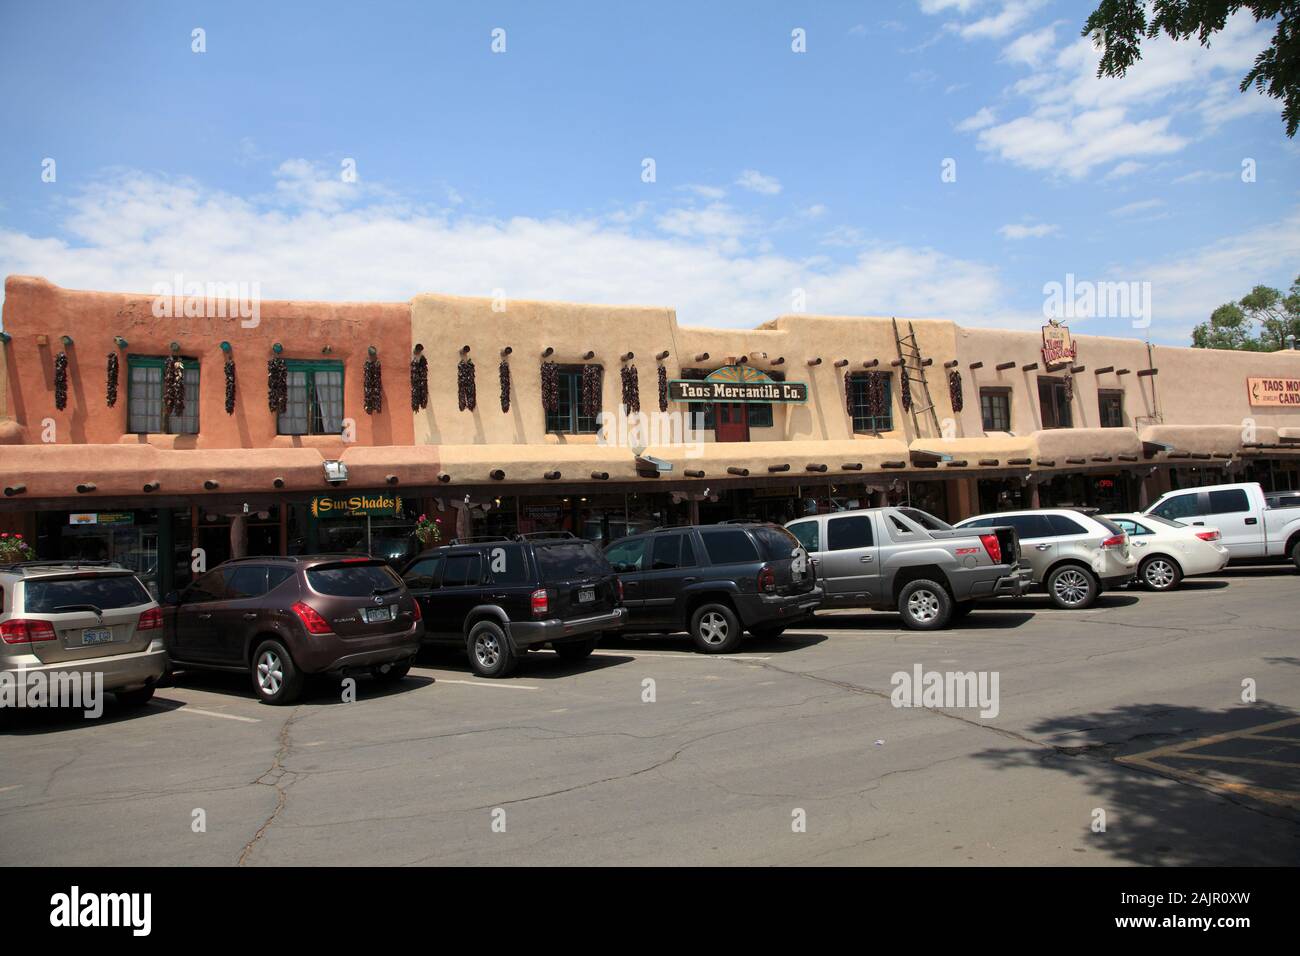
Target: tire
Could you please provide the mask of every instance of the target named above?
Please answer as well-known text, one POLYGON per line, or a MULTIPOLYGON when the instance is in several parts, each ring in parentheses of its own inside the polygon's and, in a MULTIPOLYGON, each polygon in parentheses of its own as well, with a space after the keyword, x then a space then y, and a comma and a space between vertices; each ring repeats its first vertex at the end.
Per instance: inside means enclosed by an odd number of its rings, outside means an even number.
POLYGON ((1154 555, 1143 559, 1138 570, 1138 577, 1145 589, 1157 592, 1177 589, 1183 577, 1182 569, 1175 560, 1164 555, 1154 555))
POLYGON ((720 603, 706 603, 699 606, 692 614, 690 624, 690 633, 699 651, 711 654, 729 653, 738 647, 743 636, 743 628, 737 616, 730 606, 720 603))
POLYGON ((1300 540, 1297 540, 1290 552, 1291 559, 1297 570, 1300 570, 1300 540))
POLYGON ((908 582, 899 593, 898 610, 905 628, 915 630, 932 630, 944 628, 951 620, 953 602, 946 588, 940 583, 925 578, 908 582))
POLYGON ((284 705, 294 702, 301 693, 304 682, 304 676, 295 665, 290 654, 279 641, 267 639, 258 644, 253 653, 251 674, 254 691, 261 703, 276 705, 284 705))
POLYGON ((1045 588, 1054 605, 1058 608, 1066 610, 1084 609, 1093 606, 1100 591, 1098 581, 1090 571, 1078 565, 1068 564, 1057 568, 1049 575, 1045 583, 1045 588))
POLYGON ((974 601, 954 601, 950 621, 956 621, 964 618, 970 614, 975 608, 976 604, 974 601))
POLYGON ((473 625, 467 637, 466 646, 471 669, 479 676, 487 678, 502 678, 512 672, 517 662, 517 658, 503 629, 497 622, 490 620, 481 620, 473 625))
POLYGON ((137 708, 145 705, 154 697, 155 686, 151 684, 140 688, 128 691, 116 691, 115 695, 119 704, 124 707, 131 708, 137 708))
POLYGON ((553 645, 553 648, 560 658, 567 661, 578 661, 583 660, 590 656, 597 646, 599 638, 594 637, 582 640, 565 642, 553 645))
POLYGON ((755 637, 765 639, 772 639, 780 637, 787 630, 788 625, 761 625, 750 628, 750 633, 755 637))
POLYGON ((384 665, 373 667, 371 671, 372 676, 376 681, 384 683, 395 683, 405 678, 409 672, 412 665, 410 659, 388 665, 386 670, 384 665))

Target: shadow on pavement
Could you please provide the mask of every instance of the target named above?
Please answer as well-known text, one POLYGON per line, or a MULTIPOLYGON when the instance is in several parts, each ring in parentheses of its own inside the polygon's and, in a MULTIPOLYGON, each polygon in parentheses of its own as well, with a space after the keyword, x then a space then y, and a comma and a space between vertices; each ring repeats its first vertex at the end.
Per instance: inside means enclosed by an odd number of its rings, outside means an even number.
POLYGON ((1088 806, 1077 807, 1078 828, 1085 844, 1124 861, 1144 865, 1296 865, 1300 860, 1300 714, 1288 708, 1261 703, 1221 711, 1154 703, 1044 720, 1028 728, 1049 747, 995 748, 976 753, 976 758, 1003 769, 1034 767, 1085 779, 1093 795, 1088 806), (1106 832, 1092 831, 1094 807, 1106 811, 1106 832))
MULTIPOLYGON (((805 627, 830 630, 898 631, 903 628, 900 618, 896 613, 863 611, 855 612, 818 613, 805 627)), ((979 605, 964 618, 951 623, 947 631, 1017 628, 1034 619, 1034 612, 1013 610, 1011 605, 1000 602, 979 605)), ((917 634, 945 632, 916 631, 917 634)))

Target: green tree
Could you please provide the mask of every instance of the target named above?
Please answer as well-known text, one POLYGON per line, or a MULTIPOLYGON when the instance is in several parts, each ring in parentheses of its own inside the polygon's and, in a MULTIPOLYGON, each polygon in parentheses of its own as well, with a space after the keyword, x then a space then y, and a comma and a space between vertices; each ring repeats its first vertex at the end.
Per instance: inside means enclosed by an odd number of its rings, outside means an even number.
POLYGON ((1213 311, 1208 322, 1198 324, 1192 331, 1193 347, 1258 351, 1272 351, 1288 348, 1300 335, 1300 276, 1286 293, 1274 288, 1259 285, 1237 302, 1224 304, 1213 311))
POLYGON ((1300 0, 1153 0, 1148 18, 1148 0, 1101 0, 1082 30, 1103 52, 1097 76, 1123 77, 1130 66, 1141 59, 1141 40, 1154 38, 1162 32, 1176 40, 1185 40, 1195 34, 1202 46, 1210 46, 1212 36, 1223 29, 1228 18, 1243 8, 1253 14, 1256 21, 1276 21, 1276 28, 1271 44, 1257 55, 1253 66, 1240 83, 1239 89, 1244 93, 1252 86, 1283 103, 1282 117, 1289 137, 1294 137, 1300 122, 1300 0))

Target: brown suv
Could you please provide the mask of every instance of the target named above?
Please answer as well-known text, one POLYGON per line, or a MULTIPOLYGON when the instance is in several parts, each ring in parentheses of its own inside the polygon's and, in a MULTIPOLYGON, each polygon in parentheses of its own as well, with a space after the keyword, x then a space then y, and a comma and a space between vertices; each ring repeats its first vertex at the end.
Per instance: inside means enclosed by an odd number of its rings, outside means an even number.
POLYGON ((163 602, 165 648, 174 667, 250 671, 256 695, 265 703, 286 704, 299 696, 305 674, 341 675, 367 671, 380 680, 394 681, 406 676, 425 635, 419 607, 397 575, 382 560, 352 555, 235 558, 196 578, 183 592, 167 594, 163 602))

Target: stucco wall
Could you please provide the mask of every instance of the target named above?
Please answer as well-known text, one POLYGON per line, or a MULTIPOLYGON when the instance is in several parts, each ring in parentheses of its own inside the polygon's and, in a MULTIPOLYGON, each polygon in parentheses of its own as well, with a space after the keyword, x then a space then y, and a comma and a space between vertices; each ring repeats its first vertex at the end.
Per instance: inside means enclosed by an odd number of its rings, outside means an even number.
POLYGON ((154 317, 152 295, 69 291, 38 277, 11 276, 5 281, 4 328, 13 337, 4 352, 9 412, 17 421, 23 443, 40 443, 43 419, 54 420, 59 443, 94 444, 139 443, 139 436, 127 433, 127 354, 166 356, 171 342, 179 342, 181 354, 198 359, 200 370, 199 434, 190 436, 150 435, 148 443, 165 448, 245 448, 310 446, 342 452, 344 444, 338 436, 277 436, 276 415, 267 409, 267 363, 273 342, 283 343, 283 358, 340 360, 345 364, 344 416, 355 420, 357 445, 409 445, 414 438, 409 402, 408 366, 411 344, 408 304, 262 301, 258 326, 246 329, 238 318, 154 317), (375 345, 384 370, 384 409, 373 417, 363 411, 362 367, 369 345, 375 345), (68 353, 68 398, 65 410, 55 409, 53 363, 64 334, 74 339, 68 353), (230 341, 237 370, 236 410, 226 415, 222 341, 230 341), (110 410, 105 401, 106 355, 117 350, 121 365, 118 403, 110 410), (129 347, 118 351, 113 336, 125 337, 129 347), (48 336, 48 346, 37 345, 37 335, 48 336))

